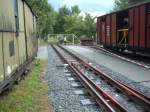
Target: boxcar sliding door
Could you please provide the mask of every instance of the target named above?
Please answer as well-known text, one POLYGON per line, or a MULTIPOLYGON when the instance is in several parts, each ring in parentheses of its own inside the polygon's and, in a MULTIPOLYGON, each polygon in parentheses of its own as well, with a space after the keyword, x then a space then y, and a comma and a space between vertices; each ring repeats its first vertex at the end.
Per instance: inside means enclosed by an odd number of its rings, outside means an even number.
POLYGON ((101 23, 101 32, 102 44, 105 45, 106 45, 106 19, 105 18, 106 17, 102 18, 101 23))
POLYGON ((145 20, 146 16, 145 11, 145 5, 141 5, 141 6, 133 8, 132 7, 129 11, 129 19, 130 27, 129 32, 130 30, 129 35, 129 46, 135 48, 133 49, 144 48, 147 47, 144 45, 146 45, 145 43, 146 39, 145 30, 146 32, 145 27, 145 20))
POLYGON ((111 15, 107 15, 106 18, 106 45, 110 47, 111 37, 111 15))
POLYGON ((116 46, 116 14, 112 14, 111 17, 111 46, 114 46, 112 47, 116 46))

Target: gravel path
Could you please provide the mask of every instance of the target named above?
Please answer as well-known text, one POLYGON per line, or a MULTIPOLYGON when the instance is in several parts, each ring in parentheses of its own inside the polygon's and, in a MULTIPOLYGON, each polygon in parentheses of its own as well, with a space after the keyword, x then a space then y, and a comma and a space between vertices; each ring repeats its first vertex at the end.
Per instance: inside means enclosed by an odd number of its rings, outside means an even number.
POLYGON ((37 58, 42 59, 47 59, 48 58, 47 47, 45 46, 39 46, 37 56, 37 58))
POLYGON ((94 104, 86 105, 81 104, 81 100, 90 99, 92 98, 85 92, 84 93, 86 94, 81 95, 75 94, 75 91, 78 90, 85 90, 81 87, 74 87, 70 84, 76 83, 76 79, 74 77, 75 81, 68 81, 68 77, 73 77, 73 74, 69 73, 66 72, 67 70, 62 66, 63 64, 60 59, 56 54, 52 48, 52 47, 49 46, 48 49, 48 69, 46 75, 46 80, 48 81, 49 89, 49 97, 53 104, 55 112, 101 112, 100 108, 94 104), (69 75, 71 74, 71 76, 68 76, 68 73, 69 75))

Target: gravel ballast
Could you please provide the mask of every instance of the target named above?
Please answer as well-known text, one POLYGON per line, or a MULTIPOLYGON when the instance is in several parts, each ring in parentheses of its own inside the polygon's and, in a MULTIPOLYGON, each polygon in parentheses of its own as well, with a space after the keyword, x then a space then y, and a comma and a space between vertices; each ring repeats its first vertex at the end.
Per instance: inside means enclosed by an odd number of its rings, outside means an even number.
MULTIPOLYGON (((122 82, 127 84, 140 92, 141 92, 146 95, 150 97, 150 88, 147 87, 142 85, 142 84, 139 83, 132 80, 127 77, 126 77, 123 75, 115 71, 113 71, 109 68, 103 65, 98 64, 95 60, 97 59, 95 58, 100 58, 95 56, 93 57, 96 59, 91 60, 93 59, 89 59, 89 58, 78 53, 71 49, 67 46, 68 47, 64 46, 62 46, 74 54, 87 62, 93 63, 92 64, 92 65, 101 70, 105 73, 112 77, 113 79, 118 80, 122 82)), ((99 52, 95 50, 95 52, 99 53, 99 52)))
MULTIPOLYGON (((90 99, 92 99, 90 95, 89 95, 85 92, 86 93, 82 95, 78 94, 75 94, 75 91, 78 90, 83 90, 85 89, 81 86, 82 87, 73 87, 72 84, 76 83, 77 79, 74 77, 72 73, 67 72, 65 67, 63 67, 63 63, 62 62, 55 52, 50 45, 49 47, 48 45, 48 67, 46 75, 46 80, 48 81, 49 89, 49 93, 48 91, 49 97, 49 99, 53 101, 52 102, 54 107, 55 112, 101 112, 100 108, 95 104, 87 105, 85 105, 81 104, 81 100, 90 99), (75 80, 70 81, 69 82, 68 77, 74 78, 75 80), (70 74, 72 75, 67 75, 70 74)), ((77 83, 79 83, 78 81, 77 83)))

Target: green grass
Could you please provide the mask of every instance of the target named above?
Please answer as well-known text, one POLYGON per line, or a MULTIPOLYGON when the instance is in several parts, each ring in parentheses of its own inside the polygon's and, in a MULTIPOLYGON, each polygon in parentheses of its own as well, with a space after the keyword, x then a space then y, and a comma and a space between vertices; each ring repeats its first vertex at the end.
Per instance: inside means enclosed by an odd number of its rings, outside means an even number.
POLYGON ((22 80, 20 84, 17 86, 7 95, 0 97, 0 112, 48 112, 50 111, 48 97, 47 92, 48 94, 48 87, 46 82, 44 79, 44 75, 43 71, 47 64, 46 65, 46 61, 38 61, 40 62, 34 61, 34 65, 35 65, 31 73, 28 74, 25 78, 25 80, 22 80))

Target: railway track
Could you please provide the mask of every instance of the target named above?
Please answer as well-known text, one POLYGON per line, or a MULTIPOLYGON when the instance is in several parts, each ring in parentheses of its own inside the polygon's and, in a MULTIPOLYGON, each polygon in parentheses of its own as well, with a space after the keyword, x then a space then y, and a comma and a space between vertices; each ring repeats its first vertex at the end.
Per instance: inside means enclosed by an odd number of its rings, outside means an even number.
POLYGON ((68 64, 71 70, 84 86, 84 87, 88 89, 89 92, 93 97, 97 103, 102 109, 103 111, 110 112, 150 112, 150 108, 149 110, 150 104, 150 98, 122 83, 113 79, 109 76, 98 69, 87 63, 78 57, 74 55, 64 48, 60 46, 52 46, 56 52, 62 59, 64 62, 68 64))

